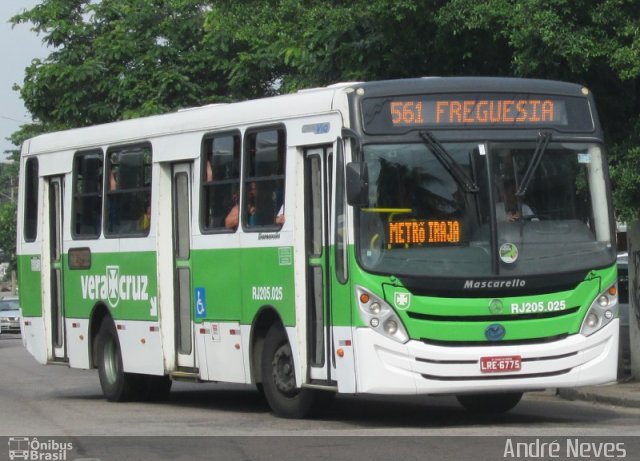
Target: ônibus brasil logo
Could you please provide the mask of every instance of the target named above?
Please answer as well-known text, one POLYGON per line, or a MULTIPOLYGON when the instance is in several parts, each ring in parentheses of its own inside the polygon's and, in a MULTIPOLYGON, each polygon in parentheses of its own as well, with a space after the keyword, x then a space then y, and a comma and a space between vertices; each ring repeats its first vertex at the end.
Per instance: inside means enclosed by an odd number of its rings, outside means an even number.
POLYGON ((107 300, 111 307, 115 308, 121 300, 141 301, 145 301, 149 300, 148 287, 148 275, 121 275, 119 266, 107 266, 105 275, 85 275, 81 276, 82 295, 83 299, 96 300, 107 300))

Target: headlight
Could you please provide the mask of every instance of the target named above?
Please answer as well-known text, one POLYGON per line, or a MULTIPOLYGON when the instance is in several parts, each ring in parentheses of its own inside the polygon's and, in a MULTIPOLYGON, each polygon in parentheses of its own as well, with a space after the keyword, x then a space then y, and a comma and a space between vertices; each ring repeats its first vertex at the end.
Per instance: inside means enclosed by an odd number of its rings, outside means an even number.
POLYGON ((363 322, 373 330, 384 336, 401 343, 405 343, 409 340, 408 335, 400 319, 390 305, 380 298, 374 295, 361 287, 356 286, 356 296, 358 303, 360 316, 363 322))
POLYGON ((618 317, 618 294, 617 283, 612 285, 606 290, 598 295, 591 305, 583 321, 580 333, 585 336, 589 336, 596 332, 618 317))

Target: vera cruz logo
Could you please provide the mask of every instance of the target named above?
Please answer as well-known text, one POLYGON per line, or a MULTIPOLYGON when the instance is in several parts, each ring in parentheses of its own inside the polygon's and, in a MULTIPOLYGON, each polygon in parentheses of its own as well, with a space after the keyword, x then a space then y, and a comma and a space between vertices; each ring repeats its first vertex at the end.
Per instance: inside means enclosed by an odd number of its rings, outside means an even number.
POLYGON ((121 300, 144 301, 149 301, 148 286, 148 275, 120 275, 120 266, 107 266, 104 275, 85 275, 81 276, 81 286, 83 299, 95 300, 107 300, 110 306, 114 308, 118 305, 121 300))
POLYGON ((119 266, 107 266, 106 269, 107 275, 108 297, 108 301, 111 306, 114 307, 118 304, 120 297, 118 288, 119 270, 119 266))

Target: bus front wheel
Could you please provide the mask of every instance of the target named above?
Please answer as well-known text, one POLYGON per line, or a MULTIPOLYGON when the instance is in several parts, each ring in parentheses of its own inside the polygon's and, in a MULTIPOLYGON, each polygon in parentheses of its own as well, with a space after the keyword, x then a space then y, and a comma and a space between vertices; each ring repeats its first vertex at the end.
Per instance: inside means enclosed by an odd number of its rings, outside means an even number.
POLYGON ((295 372, 293 354, 284 329, 276 323, 267 332, 262 352, 262 386, 268 403, 276 415, 287 418, 302 418, 309 415, 318 396, 315 390, 296 387, 295 372))
POLYGON ((143 384, 142 376, 130 373, 125 373, 123 370, 121 350, 117 333, 113 322, 109 321, 104 321, 101 325, 98 333, 97 346, 98 371, 101 387, 106 398, 110 401, 117 402, 131 400, 138 398, 142 391, 143 384))
POLYGON ((499 414, 507 412, 516 406, 520 401, 523 395, 521 392, 515 392, 511 393, 482 394, 460 395, 456 396, 460 404, 466 409, 474 413, 487 414, 499 414))

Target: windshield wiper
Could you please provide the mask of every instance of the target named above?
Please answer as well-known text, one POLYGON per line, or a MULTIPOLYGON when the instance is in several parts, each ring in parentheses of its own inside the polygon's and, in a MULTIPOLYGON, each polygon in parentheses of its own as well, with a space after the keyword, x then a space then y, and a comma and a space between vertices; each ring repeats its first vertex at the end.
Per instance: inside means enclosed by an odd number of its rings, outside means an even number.
POLYGON ((434 136, 431 132, 425 131, 420 131, 420 135, 426 143, 428 148, 436 157, 440 162, 450 173, 454 178, 464 189, 467 193, 475 193, 479 192, 479 187, 474 182, 465 172, 460 165, 447 151, 444 147, 434 136))
POLYGON ((519 187, 515 195, 520 198, 524 197, 527 189, 539 165, 543 155, 552 136, 550 132, 541 132, 537 141, 535 150, 532 158, 523 177, 519 187))

